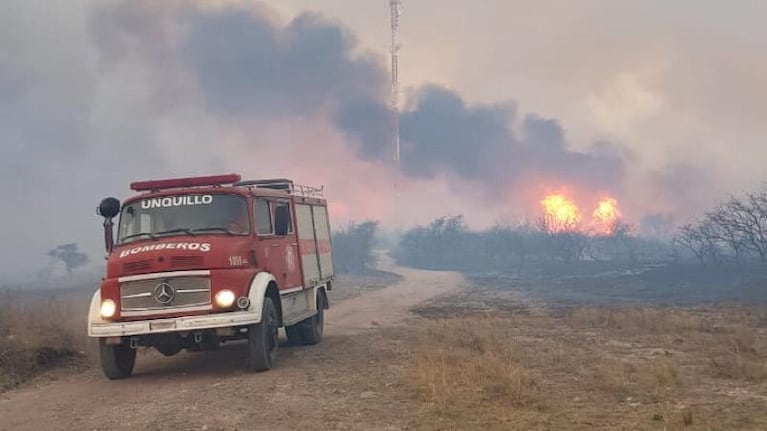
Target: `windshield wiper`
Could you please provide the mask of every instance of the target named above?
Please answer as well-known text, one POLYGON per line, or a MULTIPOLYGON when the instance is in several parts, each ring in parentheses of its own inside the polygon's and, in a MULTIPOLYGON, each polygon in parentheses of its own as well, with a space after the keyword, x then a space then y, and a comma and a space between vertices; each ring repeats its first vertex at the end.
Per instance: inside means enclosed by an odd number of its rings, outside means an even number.
POLYGON ((165 230, 167 231, 156 232, 154 233, 155 237, 158 235, 172 234, 175 233, 185 233, 194 236, 194 233, 192 229, 188 228, 174 228, 176 229, 165 230))
POLYGON ((225 227, 214 226, 212 227, 205 227, 192 229, 191 232, 213 231, 219 231, 227 233, 229 235, 233 235, 236 233, 225 227))
POLYGON ((155 239, 155 235, 153 233, 149 232, 141 232, 133 234, 122 237, 120 241, 123 242, 127 239, 136 237, 141 236, 148 236, 152 239, 155 239))

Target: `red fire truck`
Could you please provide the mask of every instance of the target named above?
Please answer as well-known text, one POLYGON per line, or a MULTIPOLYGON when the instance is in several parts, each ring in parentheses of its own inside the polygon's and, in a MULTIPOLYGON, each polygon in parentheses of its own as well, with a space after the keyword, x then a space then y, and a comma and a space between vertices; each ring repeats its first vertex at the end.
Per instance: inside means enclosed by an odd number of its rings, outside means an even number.
POLYGON ((262 371, 272 368, 278 356, 278 328, 284 327, 289 342, 296 344, 316 344, 322 340, 325 310, 329 307, 328 297, 334 273, 327 203, 320 188, 301 186, 288 179, 242 180, 239 174, 133 182, 130 189, 139 193, 122 203, 114 198, 105 198, 98 207, 98 214, 104 217, 104 230, 107 259, 106 273, 91 300, 88 322, 88 336, 98 339, 103 373, 112 380, 132 375, 138 347, 153 347, 168 357, 185 349, 194 351, 213 349, 230 340, 247 340, 246 366, 249 370, 262 371), (113 219, 119 215, 116 238, 113 219))

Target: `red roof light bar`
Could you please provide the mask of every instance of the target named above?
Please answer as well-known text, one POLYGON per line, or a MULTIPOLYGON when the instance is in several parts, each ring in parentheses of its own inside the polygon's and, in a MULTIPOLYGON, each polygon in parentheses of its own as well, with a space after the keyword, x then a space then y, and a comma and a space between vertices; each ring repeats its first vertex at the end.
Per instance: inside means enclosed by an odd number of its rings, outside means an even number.
POLYGON ((195 177, 180 178, 157 180, 144 181, 134 182, 130 184, 131 190, 138 191, 149 191, 176 188, 190 187, 211 186, 237 183, 242 180, 240 174, 229 174, 222 175, 195 177))

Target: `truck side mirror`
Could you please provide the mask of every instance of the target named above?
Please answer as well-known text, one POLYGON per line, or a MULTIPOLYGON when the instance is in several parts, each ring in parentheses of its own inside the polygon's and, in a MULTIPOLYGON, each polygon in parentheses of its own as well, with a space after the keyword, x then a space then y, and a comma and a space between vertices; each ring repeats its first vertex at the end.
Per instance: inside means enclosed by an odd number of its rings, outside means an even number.
POLYGON ((114 248, 114 238, 112 218, 119 214, 121 205, 119 200, 115 198, 109 197, 102 200, 97 210, 98 214, 104 217, 104 234, 105 248, 108 253, 112 252, 114 248))
POLYGON ((279 236, 283 236, 287 235, 289 231, 290 221, 290 214, 288 205, 279 205, 275 207, 275 234, 279 236))

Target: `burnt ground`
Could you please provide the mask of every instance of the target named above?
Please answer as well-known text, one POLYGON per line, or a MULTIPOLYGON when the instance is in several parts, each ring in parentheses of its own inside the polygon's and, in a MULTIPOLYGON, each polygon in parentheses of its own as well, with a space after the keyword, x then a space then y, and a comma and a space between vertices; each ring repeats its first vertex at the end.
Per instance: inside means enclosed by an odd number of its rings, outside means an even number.
POLYGON ((630 268, 612 267, 608 265, 590 265, 577 263, 543 266, 522 272, 512 270, 502 273, 467 273, 479 288, 485 286, 512 291, 527 298, 552 304, 579 305, 639 304, 681 306, 736 304, 767 304, 767 264, 705 266, 691 263, 669 263, 630 268))

